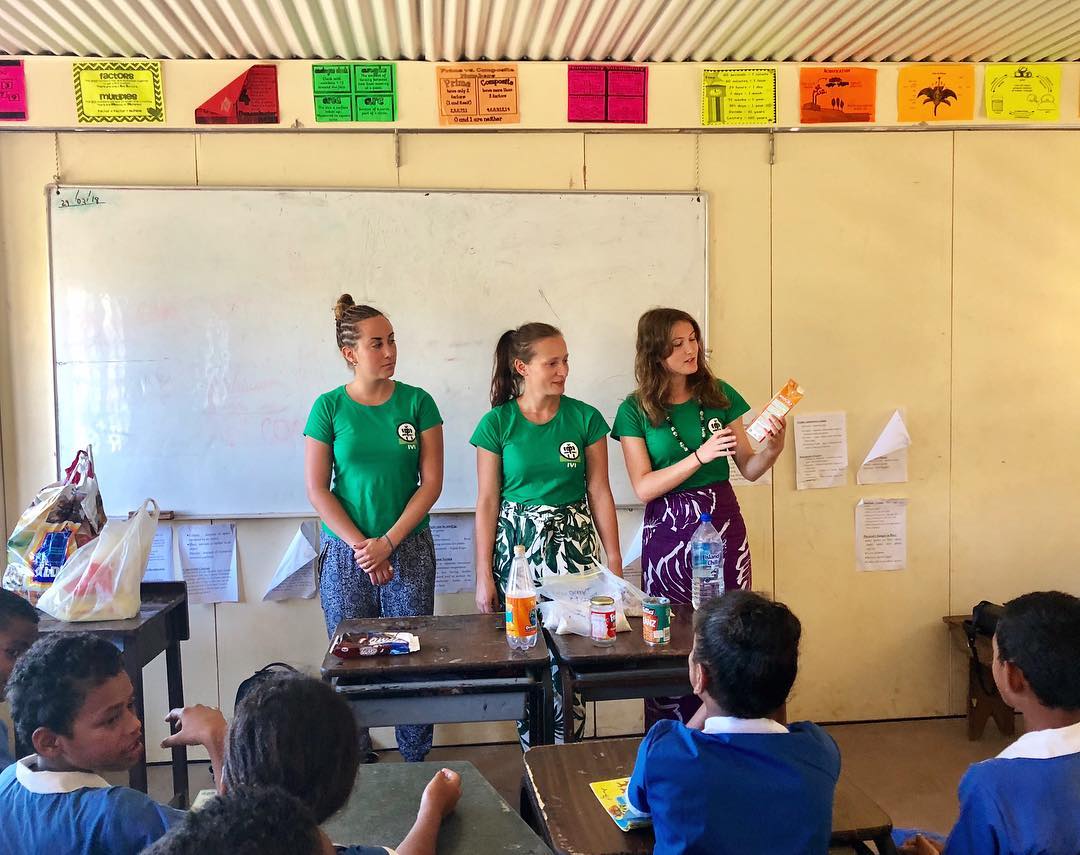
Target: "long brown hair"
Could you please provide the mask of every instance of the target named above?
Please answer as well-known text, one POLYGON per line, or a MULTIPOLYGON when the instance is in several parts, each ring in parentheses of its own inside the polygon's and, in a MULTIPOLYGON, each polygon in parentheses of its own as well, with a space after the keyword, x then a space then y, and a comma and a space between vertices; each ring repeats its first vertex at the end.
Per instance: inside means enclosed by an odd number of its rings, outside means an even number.
POLYGON ((336 340, 339 350, 345 347, 355 347, 360 335, 359 322, 372 318, 385 316, 381 311, 368 305, 356 305, 351 294, 345 293, 340 295, 334 307, 335 327, 336 340))
POLYGON ((520 360, 525 364, 533 359, 535 344, 542 339, 562 336, 561 331, 550 324, 539 322, 530 322, 523 325, 514 330, 508 330, 501 335, 495 350, 490 391, 490 401, 493 408, 520 396, 522 389, 522 376, 514 369, 514 360, 520 360))
POLYGON ((671 337, 673 326, 681 320, 689 323, 700 346, 696 372, 687 378, 687 388, 693 398, 697 399, 703 407, 726 409, 731 404, 721 390, 706 361, 698 322, 689 314, 676 308, 657 308, 646 311, 638 321, 635 363, 635 376, 638 386, 634 394, 653 426, 657 426, 664 421, 669 406, 667 402, 671 384, 670 373, 663 362, 673 353, 671 337))

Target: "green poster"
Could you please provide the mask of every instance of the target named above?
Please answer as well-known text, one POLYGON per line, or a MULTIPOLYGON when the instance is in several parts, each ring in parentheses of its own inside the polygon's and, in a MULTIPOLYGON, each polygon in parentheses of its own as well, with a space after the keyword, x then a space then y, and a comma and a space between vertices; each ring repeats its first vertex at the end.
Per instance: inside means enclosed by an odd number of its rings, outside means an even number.
POLYGON ((312 81, 316 122, 392 122, 397 120, 396 63, 336 63, 332 64, 317 64, 312 66, 312 81))

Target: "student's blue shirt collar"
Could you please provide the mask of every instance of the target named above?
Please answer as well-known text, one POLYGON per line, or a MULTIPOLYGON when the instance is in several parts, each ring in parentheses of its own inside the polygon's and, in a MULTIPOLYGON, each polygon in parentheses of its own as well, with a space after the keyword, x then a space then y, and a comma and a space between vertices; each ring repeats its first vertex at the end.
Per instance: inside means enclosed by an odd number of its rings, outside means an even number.
POLYGON ((38 756, 34 754, 17 761, 15 773, 17 782, 27 790, 36 794, 64 794, 87 788, 93 789, 106 788, 111 786, 108 782, 96 774, 84 772, 65 772, 35 771, 38 756))

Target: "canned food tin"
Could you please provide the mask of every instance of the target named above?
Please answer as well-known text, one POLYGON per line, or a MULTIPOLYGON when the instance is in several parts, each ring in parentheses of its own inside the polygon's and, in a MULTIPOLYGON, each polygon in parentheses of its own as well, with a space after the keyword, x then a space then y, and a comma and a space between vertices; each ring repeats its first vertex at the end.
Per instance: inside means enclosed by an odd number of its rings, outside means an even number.
POLYGON ((642 605, 643 625, 643 640, 650 645, 660 645, 670 643, 671 637, 671 607, 670 600, 665 597, 655 596, 657 597, 644 597, 642 605))
POLYGON ((614 600, 611 596, 597 596, 590 599, 590 621, 591 637, 594 644, 601 646, 607 646, 615 643, 616 635, 616 616, 614 600))

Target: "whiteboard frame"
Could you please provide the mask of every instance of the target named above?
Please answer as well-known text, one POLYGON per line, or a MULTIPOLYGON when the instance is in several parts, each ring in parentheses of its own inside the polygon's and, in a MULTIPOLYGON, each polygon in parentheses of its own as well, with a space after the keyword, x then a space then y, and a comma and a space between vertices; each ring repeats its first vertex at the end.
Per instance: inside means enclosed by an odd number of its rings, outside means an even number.
MULTIPOLYGON (((649 190, 527 189, 520 190, 445 188, 271 186, 211 185, 157 185, 71 184, 51 181, 44 186, 47 233, 47 257, 50 317, 50 344, 52 363, 53 399, 54 455, 57 481, 61 477, 58 368, 56 353, 56 336, 55 285, 53 275, 52 205, 50 195, 59 195, 61 190, 113 190, 202 191, 213 193, 223 191, 270 192, 368 193, 372 192, 420 195, 482 195, 523 196, 546 195, 619 196, 674 196, 697 197, 703 204, 705 238, 702 253, 705 276, 703 286, 702 347, 708 360, 712 357, 709 341, 710 254, 709 192, 702 190, 686 190, 668 191, 649 190)), ((227 517, 216 516, 212 519, 308 519, 305 515, 273 512, 232 514, 227 517)), ((430 514, 452 514, 475 513, 475 507, 431 509, 430 514)), ((203 520, 212 518, 205 515, 176 512, 174 520, 203 520)), ((616 503, 616 509, 640 509, 645 506, 641 503, 616 503)), ((313 507, 310 518, 319 518, 313 507)))

